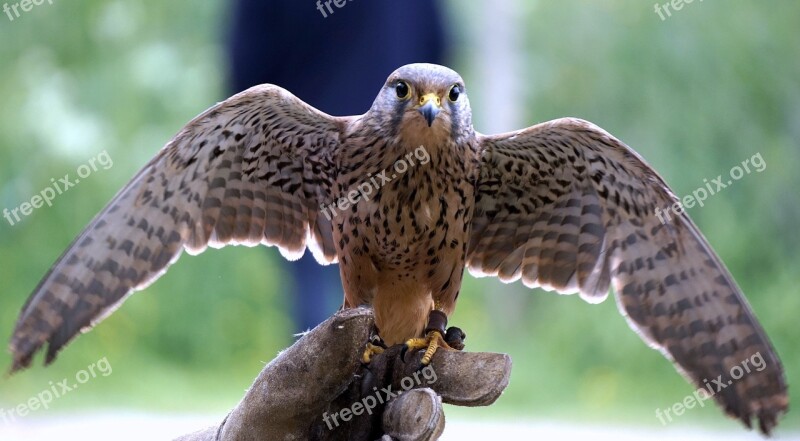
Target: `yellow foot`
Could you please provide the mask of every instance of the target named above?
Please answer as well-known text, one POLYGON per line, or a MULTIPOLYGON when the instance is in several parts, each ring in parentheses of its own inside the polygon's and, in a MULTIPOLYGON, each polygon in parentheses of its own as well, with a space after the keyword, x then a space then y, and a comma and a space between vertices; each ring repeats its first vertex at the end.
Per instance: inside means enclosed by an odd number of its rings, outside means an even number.
POLYGON ((439 347, 450 350, 455 350, 454 348, 450 347, 438 330, 430 330, 424 338, 414 338, 407 341, 403 350, 403 356, 406 351, 412 351, 425 348, 425 352, 421 360, 422 365, 426 366, 430 363, 433 356, 439 347))
POLYGON ((372 356, 380 354, 384 352, 384 348, 380 346, 374 344, 368 341, 365 351, 362 355, 361 361, 365 364, 369 364, 371 360, 372 356))

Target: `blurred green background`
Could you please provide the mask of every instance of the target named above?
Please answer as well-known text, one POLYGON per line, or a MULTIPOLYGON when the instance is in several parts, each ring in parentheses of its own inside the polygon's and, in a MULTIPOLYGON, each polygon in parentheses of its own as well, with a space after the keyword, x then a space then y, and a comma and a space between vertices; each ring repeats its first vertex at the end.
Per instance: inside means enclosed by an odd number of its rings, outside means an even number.
MULTIPOLYGON (((766 2, 693 2, 662 22, 651 3, 631 0, 599 1, 515 2, 514 94, 502 98, 522 113, 517 117, 522 126, 562 116, 576 116, 595 122, 640 152, 664 177, 678 195, 684 195, 759 152, 768 166, 763 172, 750 174, 689 212, 742 287, 784 362, 793 402, 797 403, 800 378, 798 269, 800 191, 800 3, 788 0, 766 2)), ((40 5, 13 22, 0 18, 0 209, 17 207, 50 183, 107 149, 114 167, 96 172, 14 226, 0 219, 0 281, 0 337, 7 340, 22 304, 52 263, 93 216, 185 122, 225 96, 222 57, 226 4, 220 1, 83 1, 40 5)), ((0 407, 11 407, 105 356, 112 366, 114 375, 98 378, 37 413, 37 419, 77 409, 111 408, 224 414, 239 398, 266 361, 291 343, 283 265, 276 250, 231 247, 181 259, 157 283, 130 298, 120 310, 67 348, 52 367, 33 369, 0 381, 0 407)), ((452 323, 466 329, 468 350, 506 352, 515 360, 510 388, 490 409, 448 409, 448 415, 473 419, 525 418, 624 423, 647 427, 660 426, 653 412, 681 400, 693 390, 658 352, 648 349, 620 315, 613 300, 590 306, 576 296, 564 297, 468 276, 452 323)), ((450 1, 447 15, 455 29, 457 56, 452 64, 467 80, 477 129, 487 131, 494 76, 507 75, 479 50, 490 36, 483 18, 487 4, 450 1)), ((714 406, 688 411, 679 421, 739 430, 714 406)), ((782 424, 798 428, 797 412, 790 412, 782 424)), ((8 366, 11 358, 3 351, 0 366, 8 366)))

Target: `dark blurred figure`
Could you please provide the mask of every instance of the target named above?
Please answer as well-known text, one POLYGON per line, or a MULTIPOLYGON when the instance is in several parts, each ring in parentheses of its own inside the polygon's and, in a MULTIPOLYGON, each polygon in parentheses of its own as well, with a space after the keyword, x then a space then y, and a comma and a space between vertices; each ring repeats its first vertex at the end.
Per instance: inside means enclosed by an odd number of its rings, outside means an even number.
MULTIPOLYGON (((447 46, 440 2, 433 0, 405 0, 398 2, 383 0, 290 0, 235 0, 229 39, 229 86, 233 94, 258 84, 269 83, 281 86, 316 108, 333 115, 352 115, 364 113, 370 106, 389 73, 404 64, 416 62, 444 63, 447 46)), ((308 251, 299 261, 288 264, 294 292, 290 292, 293 304, 293 318, 299 331, 312 328, 329 316, 341 305, 343 297, 338 266, 320 266, 308 251)))

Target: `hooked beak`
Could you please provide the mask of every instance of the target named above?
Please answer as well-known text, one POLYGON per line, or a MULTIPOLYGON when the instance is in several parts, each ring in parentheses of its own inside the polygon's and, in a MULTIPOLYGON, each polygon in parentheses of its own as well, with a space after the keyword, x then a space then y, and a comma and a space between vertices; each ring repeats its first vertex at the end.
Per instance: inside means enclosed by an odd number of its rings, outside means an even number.
POLYGON ((439 97, 434 93, 430 93, 420 97, 420 105, 418 110, 426 120, 429 127, 431 127, 435 118, 441 110, 441 102, 439 97))

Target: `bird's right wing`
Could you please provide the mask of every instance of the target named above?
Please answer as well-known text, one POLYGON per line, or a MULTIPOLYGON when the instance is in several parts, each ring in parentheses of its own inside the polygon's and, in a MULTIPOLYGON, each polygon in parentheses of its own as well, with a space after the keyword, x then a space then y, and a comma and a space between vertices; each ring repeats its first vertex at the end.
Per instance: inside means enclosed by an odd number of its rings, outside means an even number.
POLYGON ((334 171, 330 157, 339 146, 341 130, 348 119, 331 117, 309 106, 282 88, 270 85, 252 87, 211 108, 187 124, 113 199, 91 222, 56 262, 23 307, 10 343, 13 360, 12 372, 30 365, 33 356, 43 345, 48 344, 45 363, 52 362, 60 348, 82 331, 88 330, 121 303, 127 295, 146 286, 160 276, 185 248, 192 255, 202 252, 209 245, 216 247, 233 244, 277 246, 286 258, 297 259, 308 245, 320 263, 336 262, 331 222, 320 214, 319 206, 328 200, 334 171))

